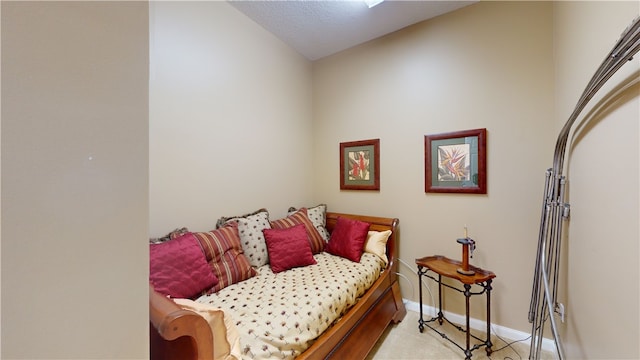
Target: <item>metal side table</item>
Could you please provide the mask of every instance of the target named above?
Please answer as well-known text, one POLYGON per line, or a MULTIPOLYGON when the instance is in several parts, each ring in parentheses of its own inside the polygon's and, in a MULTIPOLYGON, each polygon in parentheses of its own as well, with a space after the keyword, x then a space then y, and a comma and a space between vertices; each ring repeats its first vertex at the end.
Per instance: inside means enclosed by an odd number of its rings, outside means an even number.
POLYGON ((473 351, 486 345, 486 351, 488 357, 492 352, 492 345, 490 337, 490 296, 492 279, 496 277, 495 273, 473 266, 469 266, 470 271, 468 275, 461 273, 461 269, 462 263, 439 255, 420 258, 415 260, 418 270, 419 284, 420 310, 419 329, 422 334, 425 325, 464 351, 465 359, 470 359, 473 351), (442 294, 443 285, 465 295, 466 321, 466 328, 464 329, 445 318, 442 309, 442 294), (474 295, 481 295, 486 293, 486 339, 482 339, 470 333, 469 321, 470 315, 469 307, 470 297, 474 295), (439 310, 437 316, 425 321, 423 317, 422 300, 422 275, 430 278, 438 283, 439 301, 439 310), (451 339, 444 333, 431 326, 430 323, 437 320, 441 326, 445 320, 459 330, 466 332, 466 347, 463 347, 451 339), (457 280, 463 285, 464 290, 444 283, 442 281, 442 276, 457 280), (475 293, 471 291, 472 285, 475 285, 481 289, 475 293), (471 346, 471 337, 481 342, 471 346), (428 274, 430 271, 438 275, 437 276, 428 274))

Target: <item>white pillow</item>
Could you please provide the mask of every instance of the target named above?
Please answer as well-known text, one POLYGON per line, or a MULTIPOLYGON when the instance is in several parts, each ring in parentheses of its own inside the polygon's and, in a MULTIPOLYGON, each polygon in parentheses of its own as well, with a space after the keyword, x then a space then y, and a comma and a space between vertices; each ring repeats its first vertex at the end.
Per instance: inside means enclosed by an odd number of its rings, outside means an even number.
POLYGON ((388 265, 388 259, 386 255, 386 244, 388 239, 392 232, 391 230, 386 230, 381 232, 375 231, 368 231, 367 240, 366 238, 364 251, 374 254, 381 258, 388 265))
POLYGON ((241 360, 241 351, 239 335, 237 329, 230 316, 226 315, 221 309, 215 308, 209 305, 201 303, 188 299, 175 298, 173 301, 184 309, 192 311, 203 317, 209 323, 213 336, 213 360, 241 360))

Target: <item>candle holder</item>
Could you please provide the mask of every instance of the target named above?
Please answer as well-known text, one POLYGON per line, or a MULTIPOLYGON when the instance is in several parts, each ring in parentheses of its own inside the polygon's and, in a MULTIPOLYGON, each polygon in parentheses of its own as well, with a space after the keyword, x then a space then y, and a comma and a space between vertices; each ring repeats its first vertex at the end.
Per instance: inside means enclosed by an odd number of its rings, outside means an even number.
POLYGON ((473 252, 475 249, 475 241, 470 238, 465 236, 465 238, 461 238, 457 239, 458 243, 462 244, 462 267, 457 269, 457 272, 464 275, 474 275, 475 271, 470 269, 469 262, 469 258, 472 258, 473 252))

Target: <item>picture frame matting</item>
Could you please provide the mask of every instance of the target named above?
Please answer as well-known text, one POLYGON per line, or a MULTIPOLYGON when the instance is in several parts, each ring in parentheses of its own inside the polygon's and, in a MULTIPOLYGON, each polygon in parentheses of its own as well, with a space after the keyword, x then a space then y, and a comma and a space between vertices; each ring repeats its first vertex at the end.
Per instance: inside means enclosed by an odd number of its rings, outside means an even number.
POLYGON ((487 194, 486 151, 486 128, 468 130, 429 135, 425 135, 424 139, 425 149, 425 193, 454 193, 487 194))

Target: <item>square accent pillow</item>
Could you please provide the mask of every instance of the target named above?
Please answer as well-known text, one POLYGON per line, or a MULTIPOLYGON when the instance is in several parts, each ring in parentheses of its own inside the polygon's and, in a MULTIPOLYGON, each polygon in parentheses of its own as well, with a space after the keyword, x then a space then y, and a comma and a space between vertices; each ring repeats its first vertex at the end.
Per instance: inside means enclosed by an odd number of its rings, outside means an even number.
POLYGON ((264 236, 262 230, 271 228, 269 221, 269 212, 265 209, 260 209, 253 213, 234 217, 223 217, 217 221, 217 228, 236 220, 238 224, 238 230, 242 248, 246 257, 252 266, 257 267, 263 266, 269 262, 268 254, 264 236))
POLYGON ((388 259, 386 253, 386 243, 392 232, 391 230, 386 230, 381 232, 375 231, 368 231, 367 239, 365 243, 364 251, 374 254, 381 258, 385 264, 388 264, 388 259))
POLYGON ((301 267, 316 264, 315 260, 312 253, 306 230, 303 224, 299 224, 285 229, 263 229, 269 254, 271 270, 276 273, 296 267, 301 267))
POLYGON ((330 238, 326 246, 325 251, 331 254, 339 256, 350 260, 354 262, 359 262, 364 249, 364 243, 365 243, 370 225, 369 223, 353 219, 342 217, 338 217, 330 238))
POLYGON ((306 208, 301 208, 301 209, 288 216, 285 218, 271 221, 271 229, 285 229, 302 223, 305 227, 311 247, 312 253, 315 254, 322 252, 325 244, 324 241, 308 217, 306 208))
POLYGON ((212 288, 210 292, 216 292, 223 288, 235 283, 251 278, 257 274, 244 255, 240 242, 238 231, 238 223, 232 222, 214 231, 193 233, 198 240, 203 250, 210 267, 218 279, 218 283, 212 288))
POLYGON ((150 281, 156 291, 169 297, 190 298, 212 287, 218 283, 218 279, 213 273, 197 240, 192 234, 186 234, 177 238, 162 243, 149 245, 150 257, 150 281))
MULTIPOLYGON (((327 208, 326 204, 320 204, 313 207, 307 207, 307 214, 310 220, 326 243, 329 239, 330 235, 326 227, 326 212, 327 208)), ((298 210, 294 207, 290 207, 288 210, 288 215, 291 215, 298 210)))
POLYGON ((200 303, 187 299, 174 299, 174 302, 184 309, 194 312, 204 318, 208 323, 213 336, 213 359, 218 360, 241 359, 241 351, 238 331, 230 316, 226 314, 221 310, 206 304, 200 303))
POLYGON ((185 227, 181 228, 177 228, 172 231, 166 235, 162 237, 158 238, 150 238, 149 241, 151 243, 162 243, 181 236, 187 233, 189 233, 189 230, 185 227))
POLYGON ((231 216, 224 216, 219 218, 216 223, 216 228, 218 228, 222 227, 227 223, 236 219, 240 218, 244 218, 261 213, 262 212, 267 212, 267 209, 263 208, 260 209, 253 212, 241 215, 231 216))

